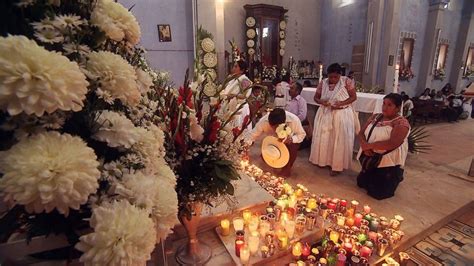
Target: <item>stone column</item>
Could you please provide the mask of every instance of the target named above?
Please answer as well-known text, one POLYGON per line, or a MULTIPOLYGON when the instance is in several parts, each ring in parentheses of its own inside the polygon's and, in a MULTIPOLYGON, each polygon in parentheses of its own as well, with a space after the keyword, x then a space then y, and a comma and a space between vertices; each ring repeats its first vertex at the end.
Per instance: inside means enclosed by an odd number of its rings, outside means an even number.
POLYGON ((218 59, 218 66, 217 71, 219 80, 223 80, 225 77, 225 45, 224 14, 224 10, 225 2, 221 0, 197 0, 197 27, 201 26, 208 31, 213 35, 218 59))
POLYGON ((474 17, 472 14, 474 11, 474 1, 464 1, 461 21, 457 38, 454 54, 449 81, 453 87, 459 90, 465 88, 459 88, 462 84, 462 78, 466 61, 467 54, 472 40, 468 37, 474 35, 474 17))
POLYGON ((418 95, 420 93, 426 88, 431 87, 431 83, 433 79, 434 59, 435 59, 439 36, 443 23, 443 15, 445 10, 444 6, 450 1, 448 0, 430 0, 429 10, 424 39, 424 45, 422 54, 423 62, 420 67, 416 94, 418 95))
POLYGON ((379 55, 381 48, 381 43, 380 41, 383 29, 383 17, 384 7, 385 1, 377 0, 369 0, 368 3, 366 39, 365 47, 364 64, 362 78, 362 83, 366 86, 372 86, 376 84, 377 79, 377 68, 379 64, 379 55))
POLYGON ((381 42, 381 49, 379 59, 377 83, 383 86, 386 94, 394 91, 393 90, 395 69, 397 62, 398 47, 400 32, 400 15, 401 1, 386 1, 386 5, 384 15, 384 20, 382 37, 381 42))

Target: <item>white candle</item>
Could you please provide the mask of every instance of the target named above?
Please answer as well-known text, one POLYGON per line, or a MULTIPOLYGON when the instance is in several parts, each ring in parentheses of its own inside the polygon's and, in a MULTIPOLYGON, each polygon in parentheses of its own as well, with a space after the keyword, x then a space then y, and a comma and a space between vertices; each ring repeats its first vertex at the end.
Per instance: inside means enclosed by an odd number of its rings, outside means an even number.
POLYGON ((252 232, 248 239, 249 243, 249 249, 251 254, 254 255, 257 253, 259 246, 260 239, 258 233, 255 235, 256 232, 252 232))
POLYGON ((234 229, 236 232, 242 230, 244 230, 244 219, 240 217, 237 217, 233 219, 233 225, 234 229))
POLYGON ((393 91, 394 93, 398 93, 399 76, 399 65, 397 64, 395 68, 394 83, 393 91))
POLYGON ((322 78, 323 69, 323 65, 321 64, 320 63, 319 72, 319 79, 318 84, 321 82, 322 78))
POLYGON ((249 263, 250 255, 250 251, 248 246, 246 245, 245 245, 241 248, 240 253, 240 259, 242 264, 245 265, 249 263))

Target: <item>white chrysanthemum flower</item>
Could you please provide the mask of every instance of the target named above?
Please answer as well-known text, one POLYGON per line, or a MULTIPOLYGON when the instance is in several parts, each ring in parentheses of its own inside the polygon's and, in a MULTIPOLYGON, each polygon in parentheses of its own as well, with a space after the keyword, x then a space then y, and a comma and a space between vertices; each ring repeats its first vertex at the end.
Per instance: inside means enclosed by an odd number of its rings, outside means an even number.
POLYGON ((139 88, 140 92, 143 94, 147 93, 152 85, 153 85, 153 81, 151 76, 146 72, 139 68, 137 68, 136 71, 137 81, 139 88))
POLYGON ((201 142, 204 136, 204 130, 201 125, 199 125, 197 118, 194 113, 191 113, 189 118, 190 122, 190 136, 192 140, 199 142, 201 142))
POLYGON ((124 7, 122 5, 111 0, 99 0, 96 5, 91 15, 91 23, 98 26, 103 31, 104 31, 109 38, 116 41, 120 41, 125 40, 134 46, 139 42, 141 33, 139 25, 134 16, 124 7))
MULTIPOLYGON (((160 188, 155 200, 157 204, 152 211, 152 218, 155 223, 157 235, 157 238, 162 240, 166 238, 172 231, 171 230, 175 225, 179 223, 178 218, 178 201, 177 194, 175 189, 175 185, 171 185, 165 182, 166 181, 159 178, 157 180, 157 184, 160 188)), ((169 168, 168 166, 165 167, 169 168)))
POLYGON ((89 59, 86 67, 89 72, 99 80, 101 89, 109 92, 112 97, 116 99, 120 99, 125 104, 132 106, 136 105, 139 101, 141 95, 138 88, 137 79, 134 68, 125 60, 120 56, 107 51, 101 51, 99 52, 92 52, 88 57, 89 59))
POLYGON ((79 209, 81 204, 86 204, 89 195, 97 191, 100 173, 98 169, 99 163, 94 152, 82 139, 66 134, 51 131, 36 135, 21 141, 8 150, 0 154, 0 172, 4 174, 0 181, 0 188, 6 200, 11 201, 16 204, 25 205, 27 212, 40 213, 44 211, 49 212, 56 208, 61 214, 68 215, 70 208, 79 209))
POLYGON ((87 23, 85 20, 81 19, 81 17, 76 15, 72 15, 71 14, 67 15, 63 15, 55 16, 54 20, 52 22, 54 26, 62 30, 73 29, 79 28, 81 26, 87 23))
POLYGON ((38 40, 44 43, 48 43, 50 44, 63 42, 64 40, 64 38, 60 32, 55 29, 43 29, 45 30, 36 31, 34 35, 38 40))
POLYGON ((127 117, 121 114, 111 111, 105 110, 96 114, 96 123, 98 126, 97 131, 91 137, 95 139, 101 141, 106 142, 108 146, 113 147, 120 147, 129 148, 139 140, 141 136, 141 133, 127 117))
POLYGON ((91 51, 91 50, 87 45, 83 45, 75 43, 68 43, 63 45, 63 50, 64 50, 66 55, 76 53, 80 55, 86 55, 90 53, 91 51))
POLYGON ((32 22, 31 24, 35 30, 35 31, 39 31, 47 29, 54 29, 53 21, 48 18, 45 18, 38 22, 32 22))
POLYGON ((105 203, 93 209, 93 214, 91 218, 90 224, 94 232, 80 237, 80 241, 75 247, 84 253, 79 260, 86 265, 102 265, 106 266, 119 265, 145 265, 147 260, 151 259, 151 254, 155 246, 156 242, 155 226, 147 211, 131 205, 128 201, 124 200, 116 202, 110 203, 105 203))
POLYGON ((143 157, 146 168, 151 170, 156 169, 161 162, 160 159, 166 154, 163 147, 164 141, 164 134, 161 129, 154 125, 150 125, 149 129, 141 128, 137 128, 137 132, 139 132, 139 136, 137 141, 132 148, 132 149, 138 153, 143 157))
POLYGON ((78 65, 59 53, 55 52, 51 52, 38 45, 33 41, 28 39, 24 36, 10 36, 6 37, 0 37, 0 85, 1 89, 0 98, 0 109, 7 110, 10 115, 16 115, 24 111, 27 115, 35 114, 40 117, 44 112, 51 113, 57 110, 74 111, 78 111, 82 109, 84 99, 87 92, 88 83, 85 76, 81 71, 78 65))

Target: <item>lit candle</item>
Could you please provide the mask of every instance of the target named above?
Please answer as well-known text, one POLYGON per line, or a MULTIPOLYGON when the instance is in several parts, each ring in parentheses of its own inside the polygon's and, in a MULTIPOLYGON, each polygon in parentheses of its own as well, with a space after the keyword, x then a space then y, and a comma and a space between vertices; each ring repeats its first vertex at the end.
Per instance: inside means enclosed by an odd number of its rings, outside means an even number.
POLYGON ((239 231, 244 230, 244 219, 240 217, 235 217, 233 220, 233 225, 234 229, 236 232, 239 231))
POLYGON ((262 246, 261 249, 260 247, 261 253, 262 258, 266 258, 269 257, 269 250, 268 246, 264 246, 266 245, 262 246))
POLYGON ((346 255, 342 254, 338 254, 337 257, 337 261, 336 266, 342 266, 346 265, 346 261, 347 259, 346 255))
POLYGON ((329 238, 335 243, 338 243, 339 237, 339 233, 336 231, 331 231, 330 234, 329 238))
POLYGON ((370 223, 370 227, 369 225, 370 230, 376 232, 378 231, 379 223, 377 219, 373 219, 370 223))
POLYGON ((280 249, 283 250, 288 248, 288 238, 287 234, 283 232, 284 233, 279 234, 278 239, 278 244, 280 249))
POLYGON ((280 220, 281 225, 284 226, 287 221, 291 219, 289 219, 289 214, 285 211, 286 212, 282 212, 280 220))
POLYGON ((401 224, 404 220, 404 218, 400 215, 395 215, 395 217, 394 218, 400 222, 400 226, 401 224))
POLYGON ((362 233, 358 235, 358 241, 362 244, 364 244, 367 239, 367 235, 366 235, 362 233))
POLYGON ((364 216, 361 215, 363 214, 357 213, 354 216, 354 225, 356 226, 360 226, 360 221, 361 223, 362 219, 364 216))
POLYGON ((327 206, 329 207, 327 208, 334 210, 335 212, 336 208, 336 204, 333 202, 328 202, 327 206))
POLYGON ((317 208, 317 202, 315 198, 310 198, 307 203, 306 206, 308 208, 312 210, 317 208))
POLYGON ((390 225, 394 230, 398 230, 400 226, 400 222, 399 221, 395 219, 391 219, 390 224, 390 225))
POLYGON ((249 249, 251 254, 254 255, 258 252, 259 244, 260 241, 258 233, 254 232, 252 232, 248 239, 249 245, 249 249))
POLYGON ((286 222, 284 226, 286 232, 289 238, 292 239, 294 236, 295 229, 296 223, 295 221, 291 220, 290 220, 286 222))
POLYGON ((355 200, 352 200, 351 203, 351 208, 355 209, 354 210, 354 214, 355 213, 359 205, 359 202, 355 200))
POLYGON ((342 227, 343 225, 344 227, 345 221, 345 217, 341 215, 342 216, 337 216, 337 225, 342 227))
POLYGON ((348 253, 352 252, 352 244, 348 242, 344 243, 343 246, 344 250, 348 253))
POLYGON ((236 256, 239 257, 240 257, 241 253, 241 249, 244 245, 246 243, 242 240, 236 240, 235 243, 235 248, 236 256))
POLYGON ((378 234, 375 232, 369 232, 368 235, 369 239, 375 243, 377 242, 378 234))
POLYGON ((365 246, 363 246, 362 248, 361 246, 360 252, 360 256, 363 257, 367 258, 367 260, 370 256, 372 252, 372 251, 369 247, 365 246))
POLYGON ((363 209, 364 209, 365 214, 369 214, 371 210, 371 207, 368 205, 364 205, 363 209))
POLYGON ((343 207, 347 207, 347 201, 345 200, 340 200, 340 206, 343 207))
POLYGON ((318 83, 321 83, 323 70, 323 66, 321 63, 319 66, 319 78, 318 83))
POLYGON ((288 201, 288 205, 290 208, 294 208, 296 206, 297 202, 297 198, 295 194, 293 194, 289 197, 288 201))
POLYGON ((262 237, 265 237, 266 233, 270 231, 271 227, 271 225, 269 221, 265 220, 266 221, 261 221, 259 225, 259 232, 262 237))
POLYGON ((300 242, 296 242, 298 243, 295 243, 292 249, 292 255, 296 258, 294 259, 298 259, 302 254, 302 244, 300 242))
POLYGON ((396 64, 395 69, 394 80, 393 91, 394 93, 398 93, 399 76, 399 64, 396 64))
POLYGON ((252 215, 250 220, 249 223, 248 227, 250 232, 257 231, 259 224, 259 217, 255 215, 252 215))
POLYGON ((347 226, 352 227, 354 224, 354 218, 350 217, 348 217, 347 219, 346 217, 346 222, 345 222, 347 226))
POLYGON ((223 219, 223 221, 222 219, 220 223, 221 225, 221 231, 220 231, 222 236, 228 236, 230 233, 230 221, 227 219, 223 219))
POLYGON ((297 198, 299 198, 299 199, 303 197, 303 190, 300 188, 298 188, 295 193, 297 198))
POLYGON ((240 254, 240 260, 243 265, 247 265, 249 263, 250 255, 250 251, 248 246, 247 245, 243 245, 245 246, 241 247, 240 254))
POLYGON ((244 210, 242 214, 243 220, 244 218, 245 225, 248 225, 250 221, 252 215, 251 211, 247 209, 248 210, 244 210))

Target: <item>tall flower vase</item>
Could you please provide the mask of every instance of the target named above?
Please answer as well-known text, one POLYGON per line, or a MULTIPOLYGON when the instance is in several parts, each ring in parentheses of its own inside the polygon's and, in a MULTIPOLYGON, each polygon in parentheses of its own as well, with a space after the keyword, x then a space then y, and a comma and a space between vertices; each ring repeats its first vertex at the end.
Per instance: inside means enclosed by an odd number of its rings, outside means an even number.
POLYGON ((197 202, 192 204, 193 214, 190 220, 184 215, 179 215, 179 220, 186 230, 188 237, 188 243, 184 244, 178 248, 176 255, 177 262, 183 265, 203 265, 211 259, 212 252, 210 247, 202 242, 198 242, 197 233, 201 216, 202 204, 203 203, 197 202))

